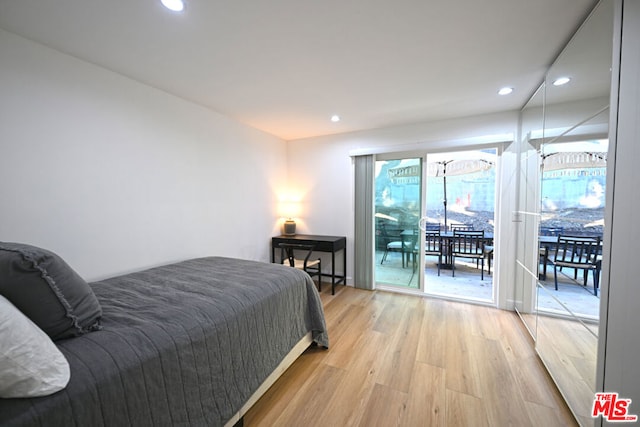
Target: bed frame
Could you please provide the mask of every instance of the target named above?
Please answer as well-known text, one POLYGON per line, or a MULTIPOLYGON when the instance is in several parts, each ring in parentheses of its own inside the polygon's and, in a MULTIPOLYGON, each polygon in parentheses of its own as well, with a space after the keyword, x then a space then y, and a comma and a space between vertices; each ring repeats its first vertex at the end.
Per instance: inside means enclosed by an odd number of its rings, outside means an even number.
POLYGON ((225 427, 231 427, 235 425, 241 425, 239 423, 245 415, 253 406, 283 374, 313 342, 312 335, 313 334, 309 333, 303 337, 269 376, 236 414, 225 424, 225 427))

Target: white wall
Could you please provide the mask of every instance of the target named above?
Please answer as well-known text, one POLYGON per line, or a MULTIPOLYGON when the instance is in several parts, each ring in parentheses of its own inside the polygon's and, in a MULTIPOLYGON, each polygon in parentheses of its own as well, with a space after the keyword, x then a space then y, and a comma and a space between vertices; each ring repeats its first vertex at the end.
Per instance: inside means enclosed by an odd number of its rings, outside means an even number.
POLYGON ((42 246, 60 254, 84 277, 91 280, 196 256, 222 255, 269 261, 269 238, 279 232, 276 215, 277 197, 286 184, 286 142, 240 124, 202 107, 0 30, 0 240, 23 242, 42 246))
MULTIPOLYGON (((478 136, 514 134, 517 128, 518 112, 512 112, 427 123, 297 140, 288 142, 288 165, 290 188, 302 197, 302 210, 298 224, 298 232, 308 234, 347 235, 347 260, 349 283, 353 273, 354 208, 353 203, 353 168, 350 152, 383 151, 438 150, 467 147, 485 142, 478 136)), ((515 205, 515 182, 511 179, 515 174, 516 162, 510 157, 500 174, 507 184, 502 189, 499 197, 508 198, 504 202, 508 222, 515 205)), ((504 289, 513 292, 512 280, 504 289)), ((503 262, 502 266, 513 266, 515 259, 511 262, 503 262)), ((509 270, 505 274, 512 278, 513 271, 509 270)), ((509 257, 515 250, 503 253, 509 257)))

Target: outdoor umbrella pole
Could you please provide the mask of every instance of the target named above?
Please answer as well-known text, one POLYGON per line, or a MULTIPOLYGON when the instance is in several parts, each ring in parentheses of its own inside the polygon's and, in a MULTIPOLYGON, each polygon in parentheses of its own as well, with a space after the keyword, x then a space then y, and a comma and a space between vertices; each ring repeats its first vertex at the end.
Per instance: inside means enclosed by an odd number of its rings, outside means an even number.
POLYGON ((448 161, 444 161, 442 162, 443 166, 443 194, 444 216, 444 229, 445 233, 448 229, 447 224, 447 198, 446 179, 447 181, 446 170, 448 161))
MULTIPOLYGON (((444 230, 446 233, 447 229, 447 204, 446 183, 446 176, 444 176, 443 179, 443 193, 444 217, 444 230)), ((445 168, 446 170, 446 166, 445 164, 445 168)))

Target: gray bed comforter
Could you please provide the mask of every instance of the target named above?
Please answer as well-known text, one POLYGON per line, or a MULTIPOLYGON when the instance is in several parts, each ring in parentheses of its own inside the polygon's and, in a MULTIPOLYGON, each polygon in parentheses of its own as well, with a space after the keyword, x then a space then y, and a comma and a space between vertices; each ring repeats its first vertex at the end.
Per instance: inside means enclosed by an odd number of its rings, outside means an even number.
POLYGON ((310 330, 317 345, 328 347, 328 339, 321 302, 313 282, 306 274, 295 269, 274 264, 218 257, 191 260, 90 283, 103 308, 102 330, 56 343, 71 364, 71 380, 66 389, 48 397, 25 399, 0 399, 0 425, 55 426, 221 426, 234 415, 297 342, 310 330))

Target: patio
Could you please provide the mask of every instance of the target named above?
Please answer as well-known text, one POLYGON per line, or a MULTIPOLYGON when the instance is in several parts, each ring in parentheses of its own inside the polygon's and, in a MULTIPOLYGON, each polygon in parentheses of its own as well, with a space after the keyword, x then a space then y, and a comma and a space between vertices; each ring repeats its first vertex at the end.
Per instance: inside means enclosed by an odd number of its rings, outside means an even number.
MULTIPOLYGON (((484 280, 480 280, 480 274, 474 261, 469 260, 457 259, 454 278, 450 269, 442 269, 439 277, 437 273, 437 257, 426 257, 425 276, 425 292, 430 295, 477 302, 493 302, 493 268, 490 276, 486 271, 486 263, 484 280)), ((587 286, 582 286, 580 279, 577 283, 573 278, 573 270, 558 273, 558 291, 554 289, 553 270, 549 265, 547 280, 539 282, 542 286, 538 293, 538 307, 540 312, 556 315, 566 312, 563 305, 577 315, 587 320, 596 320, 599 315, 600 298, 593 296, 593 277, 589 275, 587 286)), ((380 264, 383 252, 379 250, 376 254, 377 265, 376 270, 376 283, 402 288, 410 288, 417 289, 417 278, 411 264, 402 268, 401 253, 390 253, 384 263, 380 264)))

